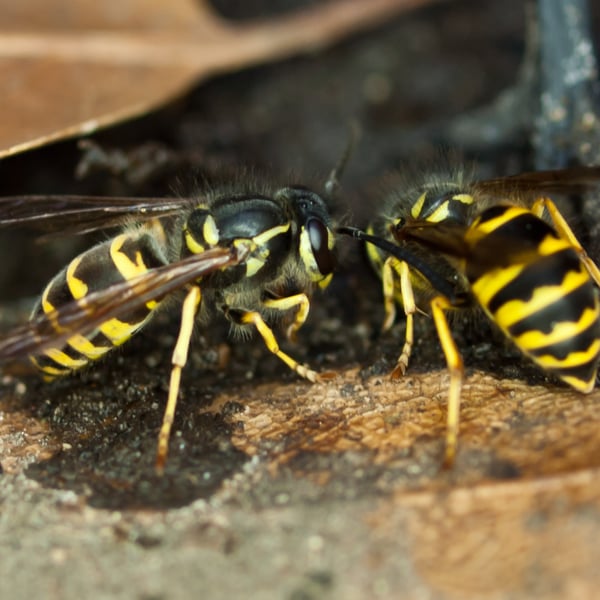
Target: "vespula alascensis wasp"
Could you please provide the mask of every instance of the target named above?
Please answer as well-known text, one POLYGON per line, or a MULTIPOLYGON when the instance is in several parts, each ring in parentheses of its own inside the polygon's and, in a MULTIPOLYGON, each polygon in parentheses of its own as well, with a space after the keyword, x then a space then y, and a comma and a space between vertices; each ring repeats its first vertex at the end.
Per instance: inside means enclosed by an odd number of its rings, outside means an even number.
POLYGON ((451 466, 456 455, 463 370, 463 362, 448 325, 446 312, 467 308, 481 309, 505 336, 542 369, 583 393, 588 393, 594 388, 600 356, 600 312, 597 287, 600 283, 600 271, 584 250, 565 219, 548 194, 580 192, 600 184, 600 167, 582 167, 563 170, 530 173, 484 181, 475 181, 460 170, 427 178, 424 182, 396 187, 385 201, 381 212, 365 232, 352 228, 340 228, 342 232, 366 241, 369 259, 381 278, 385 310, 383 330, 389 329, 395 320, 397 303, 402 307, 406 318, 405 341, 392 376, 396 378, 404 375, 409 363, 414 340, 413 319, 416 312, 428 313, 432 316, 450 374, 444 465, 451 466))
POLYGON ((302 186, 279 187, 251 183, 212 191, 196 199, 154 199, 45 196, 0 199, 0 226, 32 225, 43 230, 79 233, 127 223, 119 234, 78 255, 50 281, 34 309, 29 323, 10 331, 0 343, 0 361, 29 356, 48 381, 84 367, 126 341, 152 318, 177 292, 184 292, 179 333, 174 350, 167 403, 158 441, 156 465, 159 472, 164 469, 183 367, 186 363, 193 326, 219 314, 230 320, 232 332, 238 335, 252 327, 260 334, 268 349, 299 375, 315 383, 320 375, 281 350, 271 327, 288 318, 287 336, 293 338, 308 317, 311 293, 328 285, 335 265, 334 236, 326 203, 320 195, 302 186))

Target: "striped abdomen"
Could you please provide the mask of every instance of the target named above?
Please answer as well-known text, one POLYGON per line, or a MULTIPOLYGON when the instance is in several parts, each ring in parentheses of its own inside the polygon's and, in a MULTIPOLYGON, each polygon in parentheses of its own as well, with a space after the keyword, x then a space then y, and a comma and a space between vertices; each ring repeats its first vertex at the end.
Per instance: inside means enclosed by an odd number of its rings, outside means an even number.
MULTIPOLYGON (((55 276, 46 287, 32 314, 33 318, 43 313, 47 314, 96 291, 103 290, 114 284, 129 280, 165 263, 155 239, 147 233, 136 231, 119 235, 88 250, 71 261, 68 266, 55 276)), ((158 305, 157 301, 151 301, 134 312, 107 320, 88 335, 74 334, 62 348, 49 348, 31 360, 44 374, 46 379, 52 379, 83 367, 90 361, 100 358, 110 350, 128 340, 147 320, 158 305)))
POLYGON ((494 206, 481 214, 471 226, 466 236, 472 254, 466 265, 468 278, 475 296, 488 315, 519 348, 545 370, 554 374, 579 391, 588 392, 594 387, 600 354, 600 313, 596 289, 588 273, 575 250, 545 222, 526 209, 512 206, 494 206))

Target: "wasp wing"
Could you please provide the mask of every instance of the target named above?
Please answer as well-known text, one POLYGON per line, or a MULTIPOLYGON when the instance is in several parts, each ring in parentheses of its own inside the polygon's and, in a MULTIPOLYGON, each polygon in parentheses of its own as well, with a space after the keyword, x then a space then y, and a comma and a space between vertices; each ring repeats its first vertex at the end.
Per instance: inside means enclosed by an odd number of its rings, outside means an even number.
POLYGON ((438 252, 457 259, 464 259, 483 268, 490 269, 512 264, 524 264, 535 261, 539 256, 538 247, 529 240, 509 235, 502 235, 497 232, 492 236, 484 236, 474 244, 469 242, 466 237, 469 227, 454 223, 432 223, 424 221, 416 221, 405 225, 393 233, 399 242, 410 241, 418 244, 434 252, 438 252))
POLYGON ((105 228, 116 227, 132 220, 139 221, 176 214, 183 208, 193 203, 191 198, 152 198, 52 195, 34 196, 0 197, 0 228, 20 226, 27 227, 44 232, 66 234, 81 234, 105 228))
POLYGON ((600 166, 580 166, 563 169, 528 172, 506 177, 497 178, 476 182, 476 187, 480 192, 498 195, 519 192, 527 194, 540 196, 553 193, 564 194, 582 194, 600 186, 600 166))
POLYGON ((41 315, 24 325, 16 328, 6 334, 0 343, 0 362, 37 354, 51 347, 61 347, 74 334, 88 335, 108 319, 120 317, 143 306, 150 301, 160 299, 192 282, 196 281, 218 270, 237 265, 243 262, 250 251, 250 246, 241 245, 229 248, 215 248, 202 253, 193 255, 177 262, 153 269, 139 276, 92 293, 78 300, 70 302, 53 311, 41 315))

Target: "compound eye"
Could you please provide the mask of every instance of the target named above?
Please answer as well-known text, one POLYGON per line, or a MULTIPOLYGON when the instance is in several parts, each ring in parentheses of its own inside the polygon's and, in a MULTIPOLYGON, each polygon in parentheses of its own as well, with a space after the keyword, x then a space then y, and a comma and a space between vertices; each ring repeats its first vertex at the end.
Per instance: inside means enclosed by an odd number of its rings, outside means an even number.
POLYGON ((318 268, 322 275, 327 275, 333 272, 335 264, 334 257, 328 245, 329 236, 329 232, 326 226, 321 220, 314 218, 307 219, 306 228, 308 234, 312 251, 318 268))

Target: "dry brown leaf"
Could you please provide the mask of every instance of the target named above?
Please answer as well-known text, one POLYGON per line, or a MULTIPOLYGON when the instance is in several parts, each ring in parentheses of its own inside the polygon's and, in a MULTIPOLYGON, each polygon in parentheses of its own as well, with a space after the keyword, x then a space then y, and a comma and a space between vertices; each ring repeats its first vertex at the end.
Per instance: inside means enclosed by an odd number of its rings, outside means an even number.
POLYGON ((189 0, 113 0, 98 3, 87 0, 61 0, 50 3, 43 0, 31 0, 26 3, 0 0, 0 73, 2 105, 0 116, 0 158, 67 137, 91 133, 110 124, 145 113, 180 95, 204 77, 331 44, 354 31, 364 29, 388 18, 393 14, 426 3, 430 0, 339 0, 288 16, 248 25, 232 25, 218 18, 205 3, 189 0))

